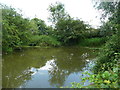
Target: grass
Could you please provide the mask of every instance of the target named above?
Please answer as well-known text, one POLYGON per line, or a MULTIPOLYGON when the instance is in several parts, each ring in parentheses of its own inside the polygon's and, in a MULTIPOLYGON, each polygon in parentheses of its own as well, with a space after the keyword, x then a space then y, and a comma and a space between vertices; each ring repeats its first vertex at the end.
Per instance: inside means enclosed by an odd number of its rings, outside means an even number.
POLYGON ((98 38, 90 38, 82 40, 79 44, 81 46, 94 46, 92 47, 97 46, 98 46, 98 47, 103 45, 107 40, 107 38, 100 38, 96 37, 98 38))

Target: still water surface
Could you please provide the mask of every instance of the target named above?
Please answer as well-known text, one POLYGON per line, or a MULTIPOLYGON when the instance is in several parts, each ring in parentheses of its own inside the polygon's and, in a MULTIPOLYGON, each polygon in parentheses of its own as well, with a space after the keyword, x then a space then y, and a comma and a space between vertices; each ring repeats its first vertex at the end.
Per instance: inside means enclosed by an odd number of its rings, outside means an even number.
MULTIPOLYGON (((3 65, 2 86, 5 88, 54 88, 64 86, 71 86, 70 82, 80 82, 82 77, 85 77, 82 74, 83 71, 87 70, 90 72, 88 69, 88 65, 91 61, 95 59, 95 51, 91 49, 83 47, 71 46, 73 47, 69 47, 51 48, 31 48, 23 50, 24 51, 15 52, 12 54, 7 55, 3 55, 3 65)), ((88 81, 87 83, 86 81, 85 85, 89 85, 88 81)))

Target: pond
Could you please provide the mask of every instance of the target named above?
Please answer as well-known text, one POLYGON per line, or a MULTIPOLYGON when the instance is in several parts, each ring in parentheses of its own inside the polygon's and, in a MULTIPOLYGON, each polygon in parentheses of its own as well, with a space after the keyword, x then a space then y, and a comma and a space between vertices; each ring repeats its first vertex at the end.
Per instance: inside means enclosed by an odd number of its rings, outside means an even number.
MULTIPOLYGON (((90 71, 88 68, 88 64, 95 59, 96 55, 96 51, 95 50, 83 47, 74 46, 70 46, 68 47, 50 48, 31 48, 25 49, 21 51, 17 51, 11 54, 7 55, 3 55, 3 59, 2 66, 3 64, 2 73, 2 84, 3 88, 54 88, 67 86, 71 86, 70 82, 81 82, 81 78, 82 78, 85 76, 81 74, 86 70, 90 71)), ((86 82, 85 85, 89 85, 89 82, 86 82)))

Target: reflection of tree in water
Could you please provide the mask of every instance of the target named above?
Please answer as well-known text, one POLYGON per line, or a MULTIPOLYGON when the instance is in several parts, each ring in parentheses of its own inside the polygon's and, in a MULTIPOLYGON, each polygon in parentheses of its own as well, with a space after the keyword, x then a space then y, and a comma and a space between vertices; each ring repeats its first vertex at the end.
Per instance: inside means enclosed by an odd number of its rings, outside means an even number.
POLYGON ((32 54, 29 55, 23 52, 24 53, 17 53, 10 55, 5 56, 7 57, 2 57, 4 58, 3 62, 3 66, 2 71, 3 71, 2 76, 2 87, 5 88, 16 88, 22 85, 27 81, 31 80, 31 76, 33 73, 31 70, 32 67, 39 68, 45 65, 45 64, 47 60, 45 59, 44 61, 42 60, 40 55, 34 53, 34 56, 32 56, 32 54), (30 57, 31 56, 33 57, 30 57), (37 59, 34 59, 35 58, 37 59))
MULTIPOLYGON (((76 73, 80 71, 84 66, 82 61, 75 60, 70 59, 72 60, 67 59, 65 60, 60 57, 57 57, 57 60, 53 61, 55 62, 51 64, 52 67, 49 71, 50 77, 49 81, 52 86, 58 87, 63 86, 65 81, 70 74, 76 72, 76 73)), ((74 57, 72 58, 74 59, 74 57)))
POLYGON ((5 73, 2 74, 6 76, 3 76, 2 83, 3 81, 2 86, 4 88, 13 88, 18 87, 27 80, 30 80, 31 78, 31 76, 32 72, 28 70, 23 71, 25 72, 20 72, 14 71, 16 72, 10 72, 6 74, 8 75, 5 75, 5 73))
POLYGON ((47 49, 32 49, 32 48, 21 52, 16 52, 13 54, 6 55, 2 58, 4 59, 3 62, 3 67, 2 72, 3 70, 2 77, 2 87, 9 88, 16 88, 22 85, 27 81, 31 79, 31 76, 33 72, 30 71, 30 70, 32 67, 40 69, 38 68, 45 66, 45 63, 52 58, 51 55, 52 57, 52 52, 53 54, 56 50, 55 49, 53 50, 49 49, 51 50, 47 49))
POLYGON ((63 86, 65 81, 67 77, 68 75, 69 77, 70 72, 57 68, 59 67, 54 64, 56 63, 52 63, 51 65, 52 67, 49 71, 50 77, 49 81, 52 87, 53 86, 58 87, 63 86))
POLYGON ((63 86, 65 81, 70 74, 74 72, 79 72, 85 65, 85 59, 81 57, 82 54, 91 51, 86 51, 86 49, 70 48, 53 48, 49 49, 30 49, 23 52, 15 53, 11 55, 6 55, 8 56, 3 57, 3 71, 2 75, 3 81, 2 86, 6 88, 14 88, 18 87, 22 85, 27 81, 31 79, 32 72, 30 70, 32 67, 37 68, 39 68, 45 66, 45 65, 48 60, 55 59, 57 59, 53 62, 55 63, 51 63, 52 67, 49 71, 50 77, 49 81, 52 86, 58 87, 63 86))
MULTIPOLYGON (((52 67, 49 71, 50 77, 49 81, 52 86, 57 87, 63 86, 65 81, 69 75, 73 73, 77 73, 81 71, 84 66, 85 68, 85 62, 86 58, 84 58, 81 56, 85 53, 86 53, 86 49, 81 50, 81 53, 76 47, 76 51, 74 47, 74 52, 73 49, 67 48, 69 49, 64 49, 64 48, 58 53, 54 54, 55 56, 54 60, 55 58, 56 60, 52 63, 51 64, 52 67)), ((91 57, 90 55, 88 58, 93 58, 94 56, 91 57)), ((87 50, 88 54, 90 54, 90 50, 88 52, 87 50)))

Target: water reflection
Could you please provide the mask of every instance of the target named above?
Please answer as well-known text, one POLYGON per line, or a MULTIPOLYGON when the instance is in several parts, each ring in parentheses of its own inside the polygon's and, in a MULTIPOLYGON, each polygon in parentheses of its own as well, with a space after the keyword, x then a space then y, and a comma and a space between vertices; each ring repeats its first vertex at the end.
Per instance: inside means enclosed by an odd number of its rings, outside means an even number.
POLYGON ((68 85, 69 87, 69 81, 73 82, 72 80, 78 81, 82 80, 79 78, 78 80, 78 76, 81 75, 81 72, 83 68, 84 68, 86 64, 86 60, 90 60, 94 58, 95 56, 95 55, 92 50, 86 48, 78 47, 61 47, 63 48, 58 48, 40 49, 36 49, 34 48, 28 49, 24 51, 18 52, 13 53, 15 54, 7 55, 3 56, 3 83, 2 83, 4 88, 16 88, 14 87, 40 88, 58 87, 68 85))

